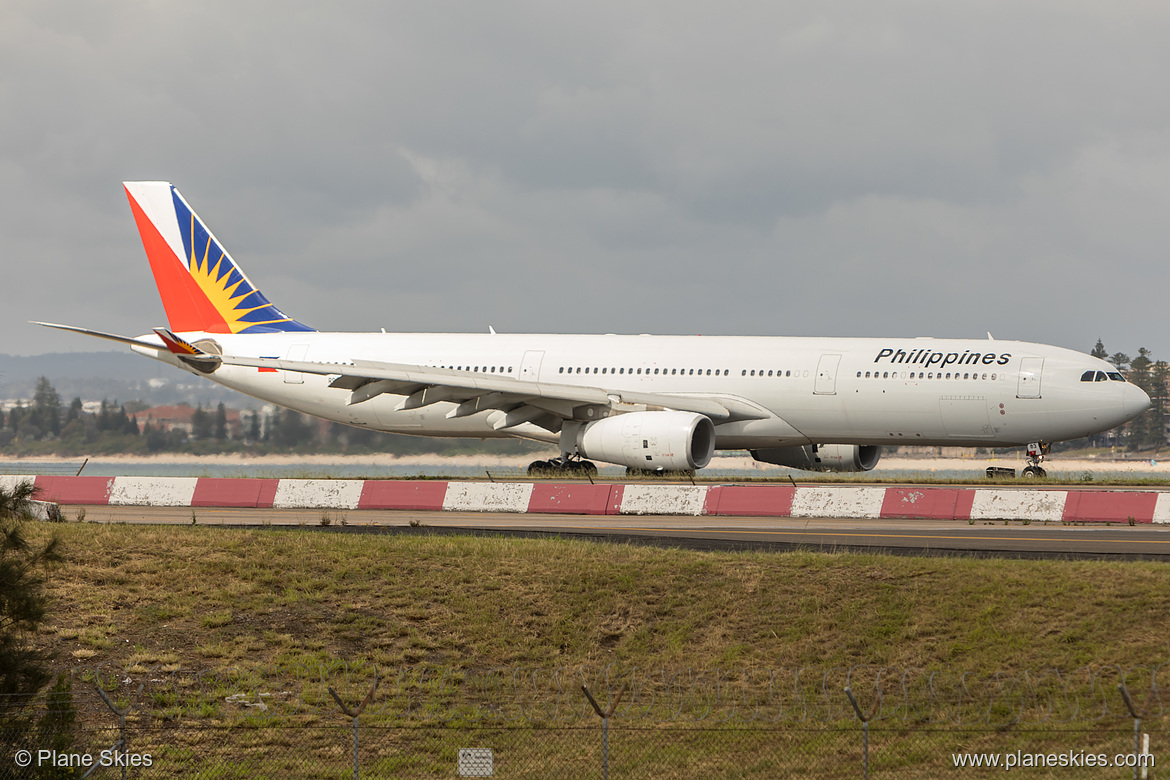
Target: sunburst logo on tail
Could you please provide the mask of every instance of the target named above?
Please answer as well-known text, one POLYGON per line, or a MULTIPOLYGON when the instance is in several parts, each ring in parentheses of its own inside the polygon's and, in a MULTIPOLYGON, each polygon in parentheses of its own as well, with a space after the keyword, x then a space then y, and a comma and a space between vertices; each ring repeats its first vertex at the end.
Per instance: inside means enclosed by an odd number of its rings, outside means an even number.
POLYGON ((249 280, 176 190, 172 188, 177 219, 182 236, 186 265, 191 276, 211 304, 223 318, 232 333, 253 333, 271 331, 308 331, 312 329, 288 317, 269 301, 249 280))

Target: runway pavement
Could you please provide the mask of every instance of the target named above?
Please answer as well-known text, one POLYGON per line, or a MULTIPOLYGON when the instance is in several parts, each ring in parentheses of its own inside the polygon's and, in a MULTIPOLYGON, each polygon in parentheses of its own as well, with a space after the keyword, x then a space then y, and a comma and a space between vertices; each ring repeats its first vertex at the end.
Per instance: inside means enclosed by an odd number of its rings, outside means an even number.
MULTIPOLYGON (((85 506, 85 521, 176 525, 303 528, 307 531, 355 533, 486 533, 528 537, 561 536, 608 541, 717 550, 786 550, 859 551, 914 555, 954 555, 996 557, 1079 559, 1145 559, 1170 561, 1170 526, 1143 524, 1121 525, 955 521, 891 519, 836 519, 685 516, 589 516, 549 514, 355 510, 102 506, 85 506)), ((67 507, 66 515, 75 521, 78 507, 67 507)))

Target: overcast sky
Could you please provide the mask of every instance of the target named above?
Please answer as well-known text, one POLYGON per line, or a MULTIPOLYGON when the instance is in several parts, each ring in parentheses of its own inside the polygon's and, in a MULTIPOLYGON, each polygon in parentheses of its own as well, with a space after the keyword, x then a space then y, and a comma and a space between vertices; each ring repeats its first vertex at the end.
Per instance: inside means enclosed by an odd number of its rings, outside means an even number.
POLYGON ((105 349, 104 343, 25 324, 37 318, 135 335, 166 322, 120 182, 145 179, 172 181, 266 295, 289 314, 321 330, 625 332, 782 335, 998 337, 1039 341, 1088 351, 1100 336, 1110 352, 1146 346, 1170 360, 1165 304, 1170 274, 1170 6, 1163 2, 873 2, 660 3, 122 2, 7 0, 0 5, 0 354, 105 349))

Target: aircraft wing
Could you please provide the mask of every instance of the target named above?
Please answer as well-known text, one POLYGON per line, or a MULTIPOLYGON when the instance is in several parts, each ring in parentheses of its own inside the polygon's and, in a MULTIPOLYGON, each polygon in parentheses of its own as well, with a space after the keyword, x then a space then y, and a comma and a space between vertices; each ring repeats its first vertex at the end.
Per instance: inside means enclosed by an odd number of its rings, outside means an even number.
POLYGON ((398 409, 418 408, 442 401, 459 404, 446 415, 454 418, 490 410, 500 410, 506 414, 494 424, 498 430, 529 422, 551 429, 559 429, 561 421, 597 419, 601 415, 586 416, 588 407, 620 408, 624 406, 640 406, 694 412, 722 422, 738 419, 762 419, 771 415, 757 406, 736 398, 638 392, 608 388, 603 386, 550 383, 512 377, 406 364, 359 360, 343 363, 326 363, 269 358, 252 358, 225 355, 220 358, 225 365, 285 370, 333 377, 330 387, 350 390, 349 405, 360 403, 384 393, 405 396, 398 409))

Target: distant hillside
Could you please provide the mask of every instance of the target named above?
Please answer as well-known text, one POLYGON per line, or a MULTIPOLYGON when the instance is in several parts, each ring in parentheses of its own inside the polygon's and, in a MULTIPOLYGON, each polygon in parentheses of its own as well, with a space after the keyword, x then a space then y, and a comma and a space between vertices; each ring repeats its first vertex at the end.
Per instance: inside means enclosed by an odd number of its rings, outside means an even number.
POLYGON ((221 387, 205 379, 170 367, 127 351, 53 353, 30 356, 0 355, 0 399, 31 398, 38 377, 48 377, 66 403, 75 396, 87 400, 116 399, 121 402, 140 400, 153 405, 182 403, 212 405, 221 401, 239 408, 257 407, 259 402, 221 387))

